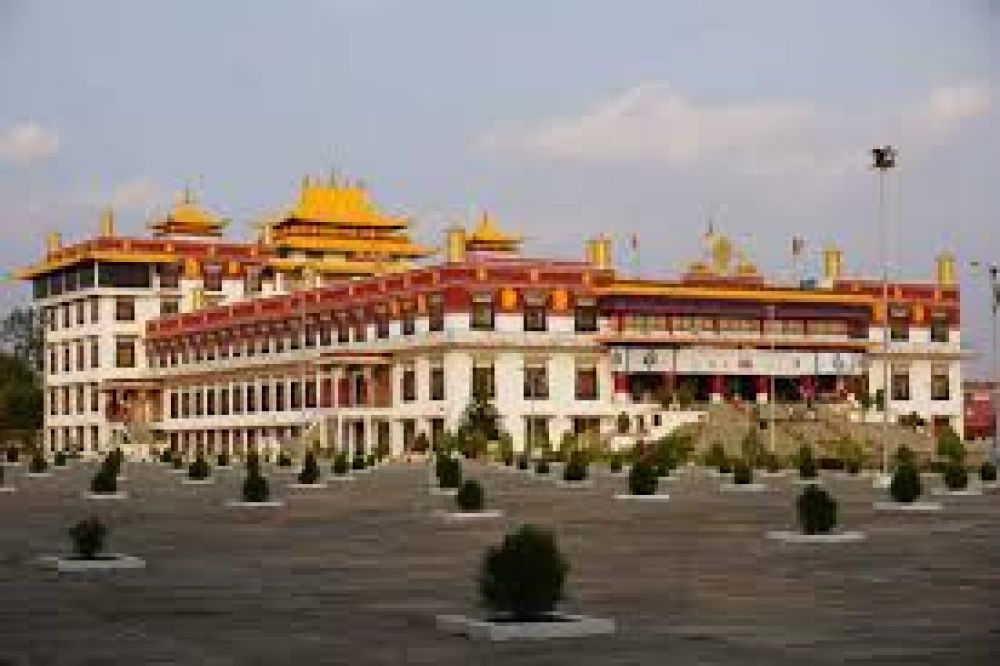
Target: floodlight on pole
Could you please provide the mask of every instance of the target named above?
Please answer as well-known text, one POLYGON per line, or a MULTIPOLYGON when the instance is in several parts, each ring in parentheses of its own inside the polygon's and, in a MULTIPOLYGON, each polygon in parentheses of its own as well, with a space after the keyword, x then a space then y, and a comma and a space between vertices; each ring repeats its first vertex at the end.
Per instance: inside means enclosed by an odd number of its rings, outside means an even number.
POLYGON ((891 144, 871 148, 872 168, 878 172, 878 195, 877 208, 878 224, 881 234, 881 245, 880 252, 882 292, 881 305, 882 327, 882 366, 883 370, 882 393, 882 411, 883 409, 881 471, 883 476, 881 480, 884 484, 887 478, 889 464, 888 449, 890 409, 891 399, 890 383, 889 340, 890 336, 889 317, 889 228, 885 192, 885 181, 887 173, 896 167, 897 151, 891 144))

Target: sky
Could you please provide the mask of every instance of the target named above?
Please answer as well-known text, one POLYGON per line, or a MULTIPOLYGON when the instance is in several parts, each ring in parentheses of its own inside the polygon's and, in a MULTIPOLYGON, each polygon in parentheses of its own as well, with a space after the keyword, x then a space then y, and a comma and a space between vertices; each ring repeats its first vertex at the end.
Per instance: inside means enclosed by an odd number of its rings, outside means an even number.
MULTIPOLYGON (((987 354, 989 300, 984 277, 966 268, 971 261, 999 261, 997 175, 1000 170, 1000 116, 995 99, 1000 29, 1000 0, 769 0, 745 1, 431 0, 292 0, 284 1, 0 0, 0 267, 9 272, 39 257, 47 231, 60 230, 68 243, 93 234, 102 207, 115 207, 121 233, 138 233, 188 185, 206 206, 232 220, 231 236, 250 238, 255 220, 292 202, 302 176, 335 173, 364 180, 380 206, 413 219, 416 238, 437 245, 444 227, 488 209, 505 229, 526 235, 525 254, 581 257, 584 238, 604 232, 615 235, 619 267, 650 276, 674 276, 699 253, 708 222, 732 237, 766 274, 786 280, 792 275, 790 245, 795 234, 806 239, 806 273, 816 273, 820 249, 829 242, 843 248, 847 273, 878 274, 877 176, 869 169, 869 147, 889 143, 899 149, 899 168, 886 179, 892 273, 902 278, 931 279, 935 254, 952 250, 961 263, 964 341, 974 353, 987 354), (638 237, 638 253, 629 250, 630 235, 638 237)), ((8 285, 0 292, 0 308, 27 300, 25 288, 8 285)))

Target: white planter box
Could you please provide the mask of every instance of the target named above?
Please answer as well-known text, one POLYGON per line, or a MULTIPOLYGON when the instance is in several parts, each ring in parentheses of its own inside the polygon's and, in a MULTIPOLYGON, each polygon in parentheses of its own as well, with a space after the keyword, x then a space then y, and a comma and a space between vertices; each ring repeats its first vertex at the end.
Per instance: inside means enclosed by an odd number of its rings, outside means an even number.
POLYGON ((327 478, 330 480, 337 482, 348 482, 355 481, 355 477, 349 474, 337 475, 339 474, 335 474, 327 478))
POLYGON ((764 492, 768 490, 768 486, 762 483, 755 482, 746 484, 727 483, 720 486, 720 490, 723 492, 764 492))
POLYGON ((594 481, 591 479, 586 479, 578 481, 568 481, 561 478, 555 479, 555 484, 557 487, 569 489, 585 489, 594 487, 594 481))
POLYGON ((5 460, 0 461, 0 466, 11 468, 21 467, 23 464, 22 462, 9 462, 5 460))
POLYGON ((235 507, 261 508, 280 507, 284 506, 284 502, 280 500, 271 500, 260 502, 249 502, 241 500, 230 500, 226 502, 226 506, 235 507))
POLYGON ((73 572, 105 571, 132 569, 143 569, 147 565, 142 558, 119 553, 112 554, 102 555, 94 559, 81 559, 70 556, 40 556, 38 561, 43 567, 66 573, 73 572))
POLYGON ((935 512, 943 510, 942 504, 938 502, 916 501, 909 503, 890 501, 879 501, 874 503, 874 509, 878 511, 895 512, 935 512))
POLYGON ((768 539, 776 540, 788 543, 817 544, 833 544, 853 542, 864 540, 866 536, 863 532, 857 531, 839 531, 823 534, 807 534, 791 531, 771 531, 766 534, 768 539))
POLYGON ((48 478, 52 476, 52 472, 28 472, 23 475, 27 478, 34 478, 38 479, 43 478, 48 478))
POLYGON ((210 477, 203 479, 193 479, 186 477, 180 482, 184 485, 212 485, 215 483, 215 479, 210 477))
POLYGON ((793 485, 800 486, 806 486, 813 485, 822 486, 823 482, 822 478, 818 477, 810 479, 805 479, 798 477, 792 480, 793 485))
POLYGON ((168 469, 168 473, 175 474, 183 474, 187 475, 188 471, 187 467, 175 468, 172 467, 168 469))
POLYGON ((503 512, 499 510, 465 511, 447 511, 439 510, 434 512, 434 515, 440 517, 449 522, 464 522, 499 518, 503 516, 503 512))
POLYGON ((663 502, 668 501, 670 496, 664 493, 657 493, 650 495, 637 495, 629 493, 614 494, 614 499, 622 501, 649 502, 663 502))
POLYGON ((14 486, 6 485, 0 485, 0 493, 11 493, 16 491, 16 488, 14 486))
POLYGON ((891 475, 887 474, 878 473, 872 476, 872 487, 876 489, 888 489, 891 484, 891 475))
POLYGON ((497 622, 460 615, 437 615, 437 628, 447 633, 461 635, 473 639, 495 641, 518 640, 539 640, 559 638, 574 638, 613 634, 617 629, 613 620, 558 613, 552 613, 552 621, 520 622, 497 622))
POLYGON ((232 470, 233 466, 231 465, 219 466, 218 465, 213 468, 216 470, 224 470, 222 471, 228 470, 232 470))
POLYGON ((433 496, 446 497, 454 497, 458 492, 458 488, 443 488, 436 486, 429 488, 429 494, 433 496))
POLYGON ((988 491, 989 490, 993 490, 1000 489, 1000 481, 987 481, 985 482, 980 482, 980 487, 984 490, 988 491))
POLYGON ((288 487, 293 489, 320 490, 328 488, 327 484, 324 482, 318 482, 310 484, 295 482, 296 483, 289 484, 288 487))
POLYGON ((757 475, 762 478, 781 478, 785 477, 789 474, 789 470, 783 470, 773 471, 761 470, 756 472, 757 475))
POLYGON ((979 496, 983 494, 981 488, 972 486, 959 490, 951 490, 945 487, 936 487, 931 489, 931 494, 934 496, 940 496, 944 497, 949 496, 959 497, 968 496, 979 496))
POLYGON ((111 493, 96 493, 88 491, 83 493, 83 497, 87 499, 104 501, 107 500, 124 500, 128 498, 128 494, 123 491, 118 491, 111 493))

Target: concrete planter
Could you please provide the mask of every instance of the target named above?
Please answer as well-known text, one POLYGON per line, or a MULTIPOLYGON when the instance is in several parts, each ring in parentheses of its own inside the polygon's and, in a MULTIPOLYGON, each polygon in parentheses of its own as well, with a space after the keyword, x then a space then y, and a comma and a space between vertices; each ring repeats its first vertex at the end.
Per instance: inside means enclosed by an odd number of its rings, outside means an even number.
POLYGON ((872 479, 872 487, 876 489, 888 489, 891 484, 891 475, 878 473, 871 477, 872 479))
POLYGON ((215 466, 214 469, 216 470, 220 470, 225 471, 234 469, 232 465, 227 465, 223 466, 215 466))
POLYGON ((873 504, 875 511, 894 512, 937 512, 943 510, 943 505, 939 502, 917 501, 909 503, 890 501, 878 501, 873 504))
POLYGON ((118 491, 111 493, 97 493, 88 491, 83 493, 83 497, 86 499, 102 501, 125 500, 128 498, 128 494, 123 491, 118 491))
POLYGON ((178 474, 178 475, 182 474, 185 475, 189 473, 187 467, 180 468, 176 468, 170 467, 167 471, 172 474, 178 474))
POLYGON ((837 531, 824 534, 807 534, 799 532, 789 531, 771 531, 767 533, 767 538, 787 543, 804 544, 836 544, 854 542, 863 540, 867 537, 863 532, 857 531, 837 531))
POLYGON ((296 483, 289 484, 288 487, 293 489, 312 490, 322 490, 328 488, 328 485, 324 482, 318 482, 310 484, 306 483, 294 482, 296 483))
POLYGON ((796 477, 796 478, 792 480, 793 485, 800 486, 807 486, 812 485, 823 486, 823 478, 817 477, 810 479, 805 479, 800 477, 796 477))
POLYGON ((11 493, 16 492, 16 488, 14 486, 6 485, 0 485, 0 493, 11 493))
POLYGON ((569 489, 585 489, 594 487, 594 481, 591 479, 585 479, 578 481, 568 481, 561 478, 555 479, 555 484, 557 487, 569 489))
POLYGON ((449 511, 438 510, 433 513, 447 522, 469 522, 481 520, 495 519, 503 516, 503 512, 499 510, 461 511, 449 511))
POLYGON ((657 493, 650 495, 639 495, 628 493, 622 493, 614 495, 615 500, 623 501, 644 502, 663 502, 668 501, 670 497, 669 494, 663 493, 657 493))
POLYGON ((759 482, 752 482, 754 483, 744 484, 728 483, 720 485, 720 490, 723 492, 735 492, 739 493, 743 492, 747 493, 760 492, 764 492, 769 489, 767 485, 759 482))
POLYGON ((271 508, 284 506, 284 502, 280 500, 271 500, 260 502, 250 502, 242 500, 230 500, 226 502, 226 506, 232 507, 261 508, 271 508))
POLYGON ((345 474, 339 475, 335 474, 327 478, 330 480, 336 482, 350 482, 355 481, 355 477, 349 474, 345 474))
POLYGON ((985 491, 995 490, 1000 489, 1000 481, 990 481, 986 482, 981 482, 979 486, 981 488, 985 491))
POLYGON ((119 553, 101 555, 93 559, 82 559, 71 556, 42 556, 38 558, 39 564, 45 568, 55 570, 62 573, 140 569, 145 568, 146 564, 142 558, 119 553))
POLYGON ((769 471, 765 470, 756 471, 756 475, 762 478, 783 478, 789 475, 790 471, 788 470, 769 471))
POLYGON ((215 479, 210 477, 203 479, 194 479, 186 477, 181 480, 182 485, 215 485, 215 479))
POLYGON ((436 619, 438 629, 447 633, 465 636, 471 639, 494 641, 521 640, 540 640, 560 638, 578 638, 592 636, 614 634, 617 626, 613 620, 560 613, 552 613, 549 620, 529 622, 495 621, 461 615, 438 615, 436 619))
POLYGON ((442 488, 438 486, 434 486, 429 489, 429 494, 433 496, 446 497, 454 497, 458 492, 458 488, 442 488))
POLYGON ((23 475, 27 478, 36 478, 34 479, 48 478, 52 476, 52 472, 47 471, 45 472, 28 472, 23 475))
POLYGON ((950 497, 981 496, 983 493, 980 487, 969 486, 969 487, 959 490, 952 490, 945 487, 936 487, 931 489, 931 495, 942 497, 950 497))

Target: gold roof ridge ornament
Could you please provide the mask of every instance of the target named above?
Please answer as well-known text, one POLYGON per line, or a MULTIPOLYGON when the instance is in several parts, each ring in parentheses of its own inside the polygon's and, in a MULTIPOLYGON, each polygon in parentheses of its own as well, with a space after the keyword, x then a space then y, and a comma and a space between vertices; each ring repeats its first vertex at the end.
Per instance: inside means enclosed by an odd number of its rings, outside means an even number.
POLYGON ((513 253, 518 252, 523 241, 523 237, 519 235, 509 234, 500 230, 495 223, 495 219, 489 212, 484 210, 480 215, 472 232, 467 234, 465 239, 467 251, 474 251, 506 252, 513 253))
POLYGON ((189 186, 185 186, 166 215, 151 222, 148 227, 159 237, 179 235, 209 237, 220 237, 228 221, 213 214, 198 203, 189 186))

